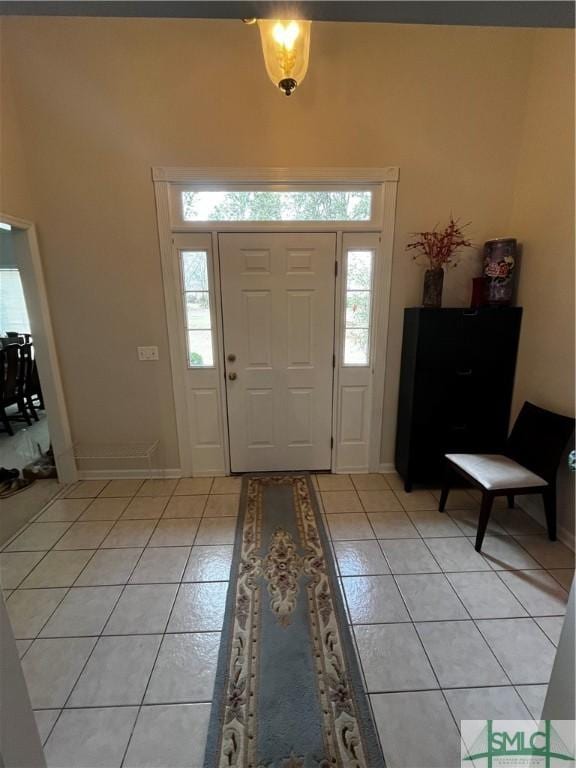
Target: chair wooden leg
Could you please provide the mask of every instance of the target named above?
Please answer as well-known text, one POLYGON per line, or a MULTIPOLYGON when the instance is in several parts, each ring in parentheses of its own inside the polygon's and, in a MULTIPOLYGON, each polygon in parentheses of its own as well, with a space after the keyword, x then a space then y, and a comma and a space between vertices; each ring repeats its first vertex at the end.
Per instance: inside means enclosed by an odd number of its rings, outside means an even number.
POLYGON ((516 497, 512 494, 508 494, 507 496, 508 508, 510 509, 514 508, 515 498, 516 497))
POLYGON ((26 401, 28 409, 34 420, 34 421, 38 422, 39 418, 35 409, 33 401, 31 397, 27 397, 26 401))
POLYGON ((548 532, 548 536, 551 541, 556 541, 556 488, 551 487, 542 493, 545 511, 548 532))
POLYGON ((0 410, 0 418, 7 432, 11 436, 15 435, 13 430, 6 412, 5 408, 1 407, 0 410))
POLYGON ((23 417, 29 427, 33 424, 29 414, 25 403, 23 398, 18 400, 18 404, 19 414, 23 417))
POLYGON ((475 547, 476 551, 480 552, 490 516, 493 502, 493 496, 489 493, 483 493, 479 518, 475 547))

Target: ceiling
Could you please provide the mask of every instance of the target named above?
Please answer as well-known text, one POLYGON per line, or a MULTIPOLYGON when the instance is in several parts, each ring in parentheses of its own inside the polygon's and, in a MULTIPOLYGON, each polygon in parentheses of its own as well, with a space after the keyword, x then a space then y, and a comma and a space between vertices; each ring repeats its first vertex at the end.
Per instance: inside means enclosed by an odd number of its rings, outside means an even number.
POLYGON ((303 2, 245 1, 229 2, 224 1, 198 2, 163 0, 67 0, 63 1, 29 0, 0 1, 0 15, 73 16, 233 19, 252 18, 278 18, 303 17, 311 20, 454 25, 573 28, 575 21, 575 7, 573 2, 566 0, 551 1, 527 0, 450 0, 441 2, 436 0, 412 1, 321 1, 307 0, 303 2))

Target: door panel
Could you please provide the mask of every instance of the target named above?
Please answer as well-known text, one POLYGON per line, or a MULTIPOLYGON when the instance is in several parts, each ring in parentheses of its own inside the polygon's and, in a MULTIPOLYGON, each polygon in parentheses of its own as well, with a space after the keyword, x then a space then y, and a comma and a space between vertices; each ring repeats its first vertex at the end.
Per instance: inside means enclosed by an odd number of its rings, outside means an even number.
POLYGON ((248 353, 246 364, 251 368, 272 368, 271 336, 272 332, 271 296, 269 291, 243 291, 244 306, 243 311, 243 317, 239 319, 244 325, 248 342, 248 353))
POLYGON ((287 294, 288 306, 287 321, 288 365, 292 367, 312 366, 312 322, 314 295, 314 291, 289 291, 287 294))
POLYGON ((334 304, 336 239, 334 234, 284 234, 223 234, 219 236, 229 432, 232 471, 329 469, 331 464, 332 384, 333 376, 334 304))
POLYGON ((289 395, 287 403, 288 421, 288 445, 293 446, 308 446, 312 444, 314 439, 313 430, 313 423, 314 389, 308 389, 294 388, 289 391, 289 395))

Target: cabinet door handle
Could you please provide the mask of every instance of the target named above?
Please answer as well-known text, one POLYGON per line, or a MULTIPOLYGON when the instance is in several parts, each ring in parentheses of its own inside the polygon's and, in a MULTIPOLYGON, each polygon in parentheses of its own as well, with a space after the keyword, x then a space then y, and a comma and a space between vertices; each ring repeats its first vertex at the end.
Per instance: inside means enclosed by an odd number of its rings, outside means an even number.
POLYGON ((457 370, 457 375, 460 376, 467 377, 472 375, 472 370, 473 369, 470 368, 463 370, 457 370))
POLYGON ((454 431, 465 431, 468 427, 468 425, 466 424, 463 424, 459 425, 452 425, 451 428, 454 431))
POLYGON ((477 309, 475 310, 465 310, 462 312, 463 316, 468 317, 474 317, 478 315, 479 313, 477 309))

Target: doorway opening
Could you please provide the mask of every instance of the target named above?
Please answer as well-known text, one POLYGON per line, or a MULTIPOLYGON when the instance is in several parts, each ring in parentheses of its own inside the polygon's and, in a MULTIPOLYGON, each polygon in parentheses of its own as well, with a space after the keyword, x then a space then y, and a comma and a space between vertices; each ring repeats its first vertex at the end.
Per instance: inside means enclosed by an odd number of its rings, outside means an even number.
POLYGON ((182 474, 186 476, 255 471, 314 470, 338 472, 367 472, 379 469, 386 338, 396 189, 398 168, 373 171, 348 169, 319 171, 256 170, 251 172, 172 169, 154 169, 160 240, 182 474))
POLYGON ((2 515, 0 521, 0 543, 4 542, 43 507, 60 489, 60 483, 75 480, 75 469, 65 457, 71 443, 42 271, 34 227, 31 223, 0 214, 0 498, 2 502, 2 515))
POLYGON ((12 232, 0 228, 0 390, 2 394, 0 402, 0 498, 7 498, 37 478, 48 479, 57 477, 56 469, 51 450, 49 432, 44 400, 40 382, 33 338, 19 269, 13 256, 12 232))

